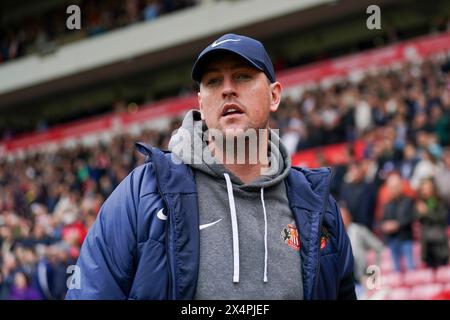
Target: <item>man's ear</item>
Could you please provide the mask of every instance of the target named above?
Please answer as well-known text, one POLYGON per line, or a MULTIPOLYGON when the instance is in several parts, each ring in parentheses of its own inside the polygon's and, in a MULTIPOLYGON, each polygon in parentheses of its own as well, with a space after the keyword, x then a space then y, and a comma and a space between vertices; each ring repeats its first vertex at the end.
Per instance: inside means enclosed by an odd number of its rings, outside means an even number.
POLYGON ((275 82, 270 84, 270 111, 273 112, 277 111, 278 108, 281 101, 281 97, 282 87, 280 83, 279 82, 275 82))
POLYGON ((202 97, 200 92, 197 93, 198 102, 199 110, 201 115, 201 119, 204 120, 204 117, 202 109, 202 97))

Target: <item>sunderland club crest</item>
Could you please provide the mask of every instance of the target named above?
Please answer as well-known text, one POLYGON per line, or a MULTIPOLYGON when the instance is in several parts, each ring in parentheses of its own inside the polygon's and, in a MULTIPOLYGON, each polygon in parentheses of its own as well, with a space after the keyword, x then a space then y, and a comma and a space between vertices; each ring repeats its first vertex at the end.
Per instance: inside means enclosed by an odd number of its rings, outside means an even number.
POLYGON ((320 247, 322 251, 326 246, 329 240, 329 235, 328 231, 326 227, 322 227, 321 232, 320 247))
POLYGON ((284 227, 281 233, 281 237, 284 243, 285 243, 295 250, 299 251, 300 247, 300 242, 299 238, 298 231, 294 223, 290 223, 292 224, 288 224, 285 228, 284 227))

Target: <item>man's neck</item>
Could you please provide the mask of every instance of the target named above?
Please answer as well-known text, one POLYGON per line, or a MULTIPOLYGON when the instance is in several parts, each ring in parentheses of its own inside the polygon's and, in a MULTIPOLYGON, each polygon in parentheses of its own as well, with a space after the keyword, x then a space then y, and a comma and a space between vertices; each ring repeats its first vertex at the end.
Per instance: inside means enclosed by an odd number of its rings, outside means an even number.
POLYGON ((259 178, 264 167, 267 167, 267 165, 257 164, 229 164, 223 163, 224 167, 226 168, 236 176, 245 184, 247 184, 259 178))
POLYGON ((218 150, 215 146, 214 141, 210 141, 208 145, 216 158, 219 159, 223 166, 231 172, 245 184, 247 184, 257 179, 269 168, 268 151, 268 130, 265 134, 258 138, 257 146, 250 146, 247 140, 245 144, 245 152, 244 161, 238 161, 238 154, 236 145, 234 145, 235 149, 233 155, 235 156, 228 160, 226 156, 227 152, 226 143, 223 143, 223 150, 218 150), (256 152, 256 162, 255 158, 250 156, 249 152, 256 152))

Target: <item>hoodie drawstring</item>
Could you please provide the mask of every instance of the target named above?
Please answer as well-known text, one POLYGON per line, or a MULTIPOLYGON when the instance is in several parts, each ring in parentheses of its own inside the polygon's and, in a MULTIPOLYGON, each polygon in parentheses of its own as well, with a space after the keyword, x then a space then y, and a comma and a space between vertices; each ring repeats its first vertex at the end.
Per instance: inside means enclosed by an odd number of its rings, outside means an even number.
POLYGON ((263 208, 264 216, 264 245, 265 249, 264 264, 264 275, 263 280, 264 282, 268 282, 267 273, 268 250, 267 241, 267 217, 264 199, 264 188, 261 188, 261 200, 263 208))
MULTIPOLYGON (((237 220, 236 210, 233 191, 231 180, 228 174, 224 172, 224 176, 226 181, 228 196, 230 207, 231 221, 232 225, 233 247, 233 282, 238 283, 239 281, 239 272, 240 268, 239 259, 239 240, 237 220)), ((264 188, 261 188, 261 200, 263 209, 264 217, 264 246, 265 250, 264 263, 264 272, 263 281, 268 283, 267 270, 268 255, 267 236, 267 216, 264 198, 264 188)))
POLYGON ((233 192, 231 181, 229 175, 225 172, 224 175, 226 182, 229 201, 232 226, 233 246, 233 282, 238 283, 239 281, 239 244, 238 229, 236 211, 233 192))

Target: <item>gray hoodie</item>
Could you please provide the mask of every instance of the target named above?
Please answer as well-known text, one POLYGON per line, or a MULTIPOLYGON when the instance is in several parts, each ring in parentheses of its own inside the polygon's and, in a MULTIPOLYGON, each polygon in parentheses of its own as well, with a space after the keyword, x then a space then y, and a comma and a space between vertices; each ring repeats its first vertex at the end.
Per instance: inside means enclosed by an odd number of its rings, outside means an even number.
POLYGON ((298 236, 294 218, 290 209, 284 181, 290 171, 290 157, 276 134, 272 130, 269 141, 270 163, 275 169, 272 175, 265 175, 250 183, 246 184, 218 162, 205 161, 206 157, 213 159, 203 138, 206 127, 197 110, 191 110, 186 114, 181 127, 171 138, 169 148, 178 159, 191 166, 194 172, 198 194, 200 230, 200 254, 198 284, 195 299, 303 299, 303 288, 298 236))

